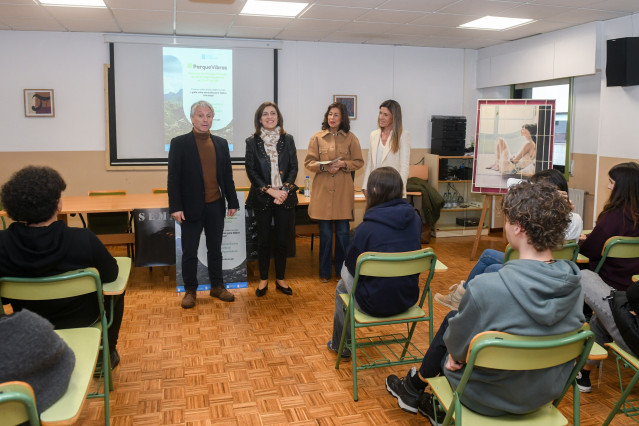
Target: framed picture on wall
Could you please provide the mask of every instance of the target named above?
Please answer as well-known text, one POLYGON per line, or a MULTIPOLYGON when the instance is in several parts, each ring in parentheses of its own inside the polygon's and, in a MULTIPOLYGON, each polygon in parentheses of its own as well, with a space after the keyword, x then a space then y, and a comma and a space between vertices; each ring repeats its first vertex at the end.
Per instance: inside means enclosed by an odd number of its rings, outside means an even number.
POLYGON ((350 120, 355 120, 357 117, 357 95, 333 95, 333 102, 338 102, 343 103, 347 107, 348 115, 350 120))
POLYGON ((24 95, 25 117, 55 117, 54 102, 54 89, 24 89, 24 95))
POLYGON ((507 100, 478 100, 476 142, 472 184, 472 192, 491 194, 502 194, 507 192, 509 178, 528 179, 536 172, 552 168, 552 158, 554 134, 555 100, 511 99, 507 100))

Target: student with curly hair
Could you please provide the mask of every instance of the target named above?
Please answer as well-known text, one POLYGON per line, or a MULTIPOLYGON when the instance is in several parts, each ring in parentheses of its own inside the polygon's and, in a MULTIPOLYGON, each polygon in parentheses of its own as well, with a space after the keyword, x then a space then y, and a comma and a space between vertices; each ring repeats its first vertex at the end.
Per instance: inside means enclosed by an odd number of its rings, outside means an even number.
MULTIPOLYGON (((56 275, 80 268, 96 267, 103 283, 114 281, 118 274, 117 262, 97 237, 88 229, 67 227, 66 223, 56 219, 62 208, 61 194, 66 188, 66 183, 57 171, 49 167, 27 166, 14 174, 2 187, 0 196, 6 212, 14 222, 4 231, 0 231, 0 276, 27 277, 40 277, 56 275)), ((10 303, 15 312, 25 308, 40 315, 50 321, 56 329, 83 327, 93 324, 99 317, 96 293, 68 298, 40 301, 2 300, 10 303)), ((124 309, 124 294, 114 298, 114 315, 113 323, 109 330, 109 342, 112 368, 119 362, 116 346, 124 309)))
MULTIPOLYGON (((463 374, 469 345, 475 335, 490 330, 532 336, 545 336, 565 333, 579 328, 585 322, 582 310, 583 298, 579 268, 571 260, 553 260, 552 249, 562 243, 565 231, 570 221, 571 206, 566 197, 549 184, 523 182, 511 188, 501 203, 505 218, 504 230, 511 246, 520 251, 520 259, 508 261, 499 272, 477 276, 462 298, 458 311, 451 311, 445 318, 429 347, 419 370, 412 368, 403 379, 391 374, 386 380, 386 389, 397 398, 400 408, 413 413, 420 412, 434 421, 435 414, 432 403, 432 395, 424 392, 427 378, 444 374, 453 388, 457 386, 463 374)), ((470 409, 487 416, 528 413, 557 398, 574 364, 572 361, 559 366, 533 371, 514 371, 481 369, 474 372, 467 384, 461 402, 470 409)))

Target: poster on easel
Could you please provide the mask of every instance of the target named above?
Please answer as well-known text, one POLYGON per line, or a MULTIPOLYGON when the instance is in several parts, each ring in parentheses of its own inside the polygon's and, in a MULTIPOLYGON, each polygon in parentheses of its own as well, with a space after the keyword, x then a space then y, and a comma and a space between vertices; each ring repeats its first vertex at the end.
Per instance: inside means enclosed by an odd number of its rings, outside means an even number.
MULTIPOLYGON (((246 240, 244 194, 238 191, 239 210, 234 216, 225 218, 222 242, 222 269, 225 285, 227 289, 247 288, 247 261, 246 240)), ((206 239, 203 231, 200 237, 200 241, 197 255, 198 261, 197 269, 198 291, 210 291, 210 281, 208 272, 207 259, 206 239)), ((182 259, 181 228, 179 223, 175 222, 176 268, 176 284, 178 292, 184 292, 184 284, 182 272, 182 259)))
POLYGON ((510 100, 478 100, 476 142, 472 182, 472 192, 487 194, 502 194, 507 192, 509 178, 527 179, 535 173, 552 167, 552 158, 554 135, 555 100, 508 99, 510 100))

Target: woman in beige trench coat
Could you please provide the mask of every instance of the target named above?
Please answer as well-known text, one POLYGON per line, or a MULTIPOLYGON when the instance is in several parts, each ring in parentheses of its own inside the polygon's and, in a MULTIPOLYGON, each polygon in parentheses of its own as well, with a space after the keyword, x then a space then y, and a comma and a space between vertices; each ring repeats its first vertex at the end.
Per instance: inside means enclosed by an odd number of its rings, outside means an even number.
POLYGON ((333 226, 335 234, 335 246, 334 267, 336 275, 339 277, 349 240, 349 220, 353 220, 354 196, 354 185, 351 173, 362 167, 364 163, 359 142, 356 136, 350 132, 350 125, 346 106, 341 103, 332 103, 328 108, 324 116, 321 130, 311 137, 304 166, 310 171, 315 173, 312 184, 311 199, 308 211, 310 218, 318 221, 320 230, 319 275, 322 282, 328 282, 331 276, 331 264, 333 240, 333 226))

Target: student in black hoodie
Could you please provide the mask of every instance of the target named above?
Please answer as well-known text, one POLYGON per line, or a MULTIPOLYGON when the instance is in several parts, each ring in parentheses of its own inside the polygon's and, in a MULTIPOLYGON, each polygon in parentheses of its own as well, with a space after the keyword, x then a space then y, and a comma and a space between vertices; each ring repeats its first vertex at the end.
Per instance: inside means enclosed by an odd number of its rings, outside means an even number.
MULTIPOLYGON (((339 295, 351 292, 358 255, 368 251, 383 252, 399 252, 420 250, 421 220, 409 203, 402 199, 404 190, 402 178, 397 170, 391 167, 379 167, 370 174, 367 184, 367 205, 363 221, 357 228, 352 242, 348 250, 341 272, 341 279, 336 287, 334 319, 332 339, 328 343, 328 349, 336 353, 339 347, 344 321, 344 315, 339 295)), ((356 308, 371 315, 385 317, 400 313, 417 303, 419 296, 418 274, 409 276, 388 278, 360 276, 355 295, 356 308)), ((345 347, 341 357, 348 358, 352 354, 345 347)))
MULTIPOLYGON (((0 197, 7 214, 14 222, 4 231, 0 231, 0 276, 29 277, 50 276, 85 267, 96 267, 103 283, 114 281, 118 274, 118 264, 94 233, 85 228, 68 228, 65 222, 56 219, 62 208, 61 194, 66 188, 66 184, 58 172, 48 167, 27 166, 14 174, 2 187, 0 197)), ((96 295, 94 293, 75 297, 42 301, 23 301, 2 299, 11 304, 14 312, 26 308, 48 319, 56 329, 83 327, 93 324, 99 317, 96 295)), ((124 295, 114 297, 114 321, 108 332, 112 368, 119 362, 116 345, 124 309, 124 295)), ((104 308, 109 309, 110 300, 104 308)))

